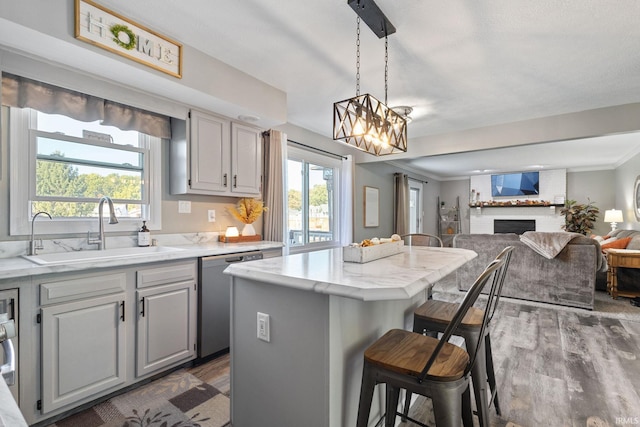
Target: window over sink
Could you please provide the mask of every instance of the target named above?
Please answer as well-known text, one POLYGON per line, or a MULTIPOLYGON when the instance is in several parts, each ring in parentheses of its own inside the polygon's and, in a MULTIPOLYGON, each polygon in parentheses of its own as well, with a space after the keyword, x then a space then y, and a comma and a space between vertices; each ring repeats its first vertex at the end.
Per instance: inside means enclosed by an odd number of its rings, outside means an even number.
POLYGON ((152 228, 160 228, 161 196, 160 192, 161 172, 161 138, 150 136, 134 130, 123 131, 114 126, 104 125, 99 121, 84 122, 64 115, 43 113, 34 109, 2 106, 2 113, 9 122, 10 170, 10 234, 22 235, 31 233, 30 220, 37 211, 48 211, 54 220, 38 221, 37 232, 41 234, 74 233, 84 233, 89 230, 95 231, 98 213, 98 200, 104 195, 110 197, 114 202, 119 223, 109 226, 110 231, 131 231, 137 229, 143 219, 152 228))

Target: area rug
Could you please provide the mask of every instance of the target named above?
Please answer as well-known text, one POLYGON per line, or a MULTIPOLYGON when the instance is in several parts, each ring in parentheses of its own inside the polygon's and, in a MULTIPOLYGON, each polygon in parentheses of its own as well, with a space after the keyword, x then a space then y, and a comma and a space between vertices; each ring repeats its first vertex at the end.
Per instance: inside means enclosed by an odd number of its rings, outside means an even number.
POLYGON ((169 427, 220 427, 229 426, 230 414, 229 398, 218 389, 182 369, 151 383, 115 397, 79 413, 50 425, 57 427, 137 427, 146 426, 169 427))

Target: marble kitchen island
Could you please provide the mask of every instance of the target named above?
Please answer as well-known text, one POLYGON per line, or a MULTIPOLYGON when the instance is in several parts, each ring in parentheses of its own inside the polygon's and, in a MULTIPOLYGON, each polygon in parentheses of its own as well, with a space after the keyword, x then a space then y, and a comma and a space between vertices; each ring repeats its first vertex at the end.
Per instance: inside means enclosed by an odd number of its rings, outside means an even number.
MULTIPOLYGON (((451 248, 405 247, 402 253, 363 264, 342 262, 342 248, 325 250, 230 265, 225 272, 232 276, 231 304, 231 420, 234 427, 271 426, 285 427, 308 426, 337 427, 355 425, 362 370, 362 356, 365 348, 390 328, 411 328, 412 310, 425 300, 426 292, 434 283, 478 255, 473 251, 451 248), (258 339, 258 312, 269 316, 269 341, 258 339)), ((381 417, 382 396, 374 397, 371 414, 371 426, 381 417)))

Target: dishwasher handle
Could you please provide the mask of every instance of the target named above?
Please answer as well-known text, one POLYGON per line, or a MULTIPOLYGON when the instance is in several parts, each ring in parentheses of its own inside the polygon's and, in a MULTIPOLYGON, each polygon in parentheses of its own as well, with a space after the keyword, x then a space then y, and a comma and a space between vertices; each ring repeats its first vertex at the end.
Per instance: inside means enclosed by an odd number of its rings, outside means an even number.
POLYGON ((251 252, 247 252, 227 255, 204 257, 201 259, 203 263, 212 262, 217 262, 223 264, 229 264, 250 261, 256 260, 263 259, 263 253, 260 251, 255 251, 251 252))

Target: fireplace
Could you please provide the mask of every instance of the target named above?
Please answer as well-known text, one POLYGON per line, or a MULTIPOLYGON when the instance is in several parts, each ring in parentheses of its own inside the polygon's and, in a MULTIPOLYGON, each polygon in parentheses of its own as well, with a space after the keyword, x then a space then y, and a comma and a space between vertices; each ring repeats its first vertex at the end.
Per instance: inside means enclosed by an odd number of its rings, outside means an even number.
POLYGON ((536 220, 532 220, 510 219, 506 220, 502 219, 494 219, 494 234, 503 233, 512 233, 521 234, 527 231, 536 231, 536 220))

